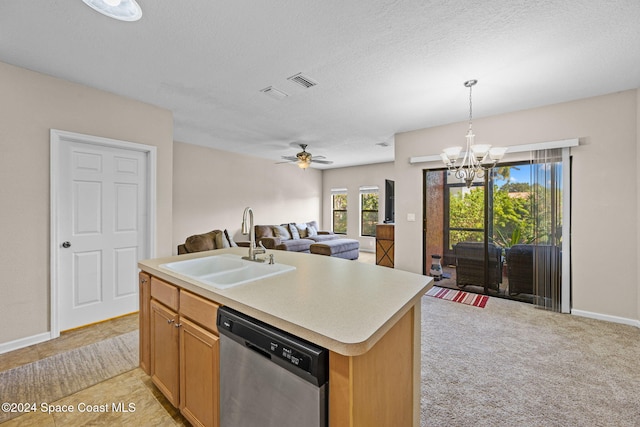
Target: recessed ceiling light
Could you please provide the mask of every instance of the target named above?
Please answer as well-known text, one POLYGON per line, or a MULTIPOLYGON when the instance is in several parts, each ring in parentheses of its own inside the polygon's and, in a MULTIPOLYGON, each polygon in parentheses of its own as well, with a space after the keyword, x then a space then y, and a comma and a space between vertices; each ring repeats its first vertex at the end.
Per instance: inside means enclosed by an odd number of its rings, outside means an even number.
POLYGON ((140 7, 135 0, 81 0, 86 4, 96 11, 109 17, 124 21, 136 21, 140 19, 142 15, 142 12, 140 7))

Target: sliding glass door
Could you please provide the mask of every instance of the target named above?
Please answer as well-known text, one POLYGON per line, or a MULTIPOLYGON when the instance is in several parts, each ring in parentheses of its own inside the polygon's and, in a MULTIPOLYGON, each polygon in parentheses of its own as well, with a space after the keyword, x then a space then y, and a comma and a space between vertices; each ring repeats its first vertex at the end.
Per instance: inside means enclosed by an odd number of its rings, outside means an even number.
POLYGON ((562 266, 561 255, 563 220, 563 164, 560 150, 537 152, 531 161, 503 164, 489 171, 483 179, 478 179, 469 187, 457 180, 453 174, 443 170, 425 171, 425 264, 429 264, 431 255, 442 255, 446 273, 440 285, 534 303, 552 310, 560 311, 562 266))

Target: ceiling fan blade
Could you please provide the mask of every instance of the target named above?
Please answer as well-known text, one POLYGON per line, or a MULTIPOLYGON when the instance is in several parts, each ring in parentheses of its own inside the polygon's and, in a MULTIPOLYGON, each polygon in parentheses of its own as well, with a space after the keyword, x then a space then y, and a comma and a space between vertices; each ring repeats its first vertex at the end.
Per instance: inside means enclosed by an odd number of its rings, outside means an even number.
POLYGON ((317 160, 315 157, 311 159, 311 162, 322 164, 332 164, 333 162, 334 161, 324 160, 317 160))
POLYGON ((294 162, 299 160, 298 159, 298 158, 294 156, 282 156, 281 155, 282 159, 294 162))

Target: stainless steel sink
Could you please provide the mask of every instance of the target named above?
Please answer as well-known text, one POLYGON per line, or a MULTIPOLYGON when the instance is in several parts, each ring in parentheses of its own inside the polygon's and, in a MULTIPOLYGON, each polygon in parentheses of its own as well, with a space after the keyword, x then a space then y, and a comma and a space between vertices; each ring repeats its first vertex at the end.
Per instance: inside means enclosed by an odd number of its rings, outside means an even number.
POLYGON ((162 264, 159 267, 166 269, 219 289, 225 289, 242 284, 295 270, 296 267, 283 264, 262 264, 242 259, 240 255, 230 254, 223 254, 207 257, 162 264))

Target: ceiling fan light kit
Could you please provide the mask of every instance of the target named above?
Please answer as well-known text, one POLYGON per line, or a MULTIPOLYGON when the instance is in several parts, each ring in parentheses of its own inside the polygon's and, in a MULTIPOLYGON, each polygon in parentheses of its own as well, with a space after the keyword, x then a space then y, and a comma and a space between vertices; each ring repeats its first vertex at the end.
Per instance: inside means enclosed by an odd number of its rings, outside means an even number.
POLYGON ((327 164, 332 164, 334 161, 324 160, 324 156, 314 156, 310 153, 306 151, 307 144, 298 144, 303 150, 295 155, 297 156, 282 156, 282 158, 290 163, 296 163, 300 169, 307 169, 312 163, 327 164))
POLYGON ((140 7, 135 0, 81 0, 87 5, 96 11, 104 15, 118 20, 130 22, 136 21, 140 19, 142 15, 142 12, 140 7))

